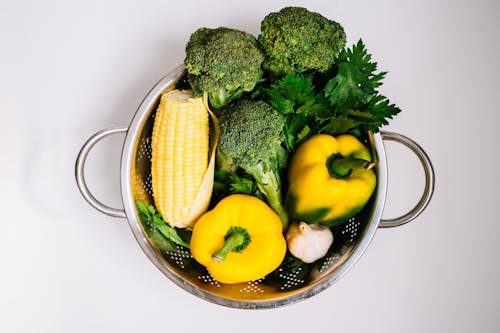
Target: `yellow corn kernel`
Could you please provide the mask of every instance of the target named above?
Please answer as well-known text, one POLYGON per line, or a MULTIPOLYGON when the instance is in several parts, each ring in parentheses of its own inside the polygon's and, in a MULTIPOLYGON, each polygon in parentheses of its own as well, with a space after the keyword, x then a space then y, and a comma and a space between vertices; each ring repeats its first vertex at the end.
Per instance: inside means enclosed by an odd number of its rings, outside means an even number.
POLYGON ((209 155, 209 115, 202 98, 195 98, 190 90, 173 90, 163 94, 155 117, 152 136, 152 182, 154 202, 156 207, 166 222, 175 227, 186 228, 192 227, 198 217, 192 214, 191 210, 207 170, 209 155))

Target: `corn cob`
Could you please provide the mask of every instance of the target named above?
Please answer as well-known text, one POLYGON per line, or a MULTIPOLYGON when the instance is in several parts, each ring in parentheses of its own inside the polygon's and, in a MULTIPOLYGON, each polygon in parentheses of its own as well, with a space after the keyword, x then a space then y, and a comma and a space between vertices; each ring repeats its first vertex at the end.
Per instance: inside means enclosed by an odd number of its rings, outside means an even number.
POLYGON ((195 98, 190 90, 173 90, 163 94, 155 116, 152 137, 152 179, 153 195, 155 206, 166 222, 175 227, 188 228, 192 226, 203 211, 198 212, 193 210, 200 210, 199 204, 194 204, 208 167, 209 151, 209 115, 202 98, 195 98))

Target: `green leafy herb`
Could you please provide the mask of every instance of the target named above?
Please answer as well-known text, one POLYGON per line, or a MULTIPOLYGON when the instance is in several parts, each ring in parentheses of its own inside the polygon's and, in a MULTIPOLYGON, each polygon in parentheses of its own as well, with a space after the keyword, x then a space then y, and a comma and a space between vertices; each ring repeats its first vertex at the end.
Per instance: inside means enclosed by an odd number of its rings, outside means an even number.
POLYGON ((229 184, 229 192, 235 194, 246 194, 255 196, 262 197, 253 179, 238 176, 236 173, 231 173, 229 176, 230 183, 229 184))
POLYGON ((388 120, 401 111, 400 109, 390 102, 386 97, 381 95, 376 89, 380 86, 387 72, 377 72, 377 63, 373 61, 364 44, 361 39, 350 49, 343 49, 339 55, 336 66, 337 70, 337 74, 327 82, 324 90, 325 96, 335 108, 337 113, 351 120, 349 124, 344 120, 341 124, 337 121, 323 129, 328 132, 333 128, 348 127, 354 128, 358 126, 363 126, 368 130, 375 132, 383 125, 388 124, 388 120))
POLYGON ((147 234, 152 238, 160 249, 168 251, 175 249, 175 244, 179 245, 185 248, 189 248, 190 232, 184 229, 180 229, 172 227, 165 222, 159 213, 157 213, 154 207, 142 201, 136 201, 136 205, 139 213, 139 216, 147 234), (158 231, 164 238, 159 237, 157 233, 158 231), (166 247, 164 249, 160 247, 166 247))
POLYGON ((320 130, 321 133, 329 134, 334 136, 345 133, 352 132, 356 127, 360 125, 360 122, 350 118, 342 116, 336 116, 328 120, 320 130))
POLYGON ((259 190, 254 180, 249 176, 245 174, 242 170, 228 171, 219 168, 215 170, 214 189, 218 192, 219 196, 225 196, 231 194, 245 194, 254 196, 259 198, 263 200, 264 198, 263 194, 259 190))
POLYGON ((373 61, 363 42, 359 40, 352 48, 344 48, 340 53, 336 63, 330 72, 315 78, 311 75, 307 76, 300 74, 288 74, 276 81, 272 82, 268 88, 259 88, 259 97, 265 99, 272 107, 285 116, 286 120, 284 131, 285 136, 283 145, 288 152, 293 152, 298 145, 309 137, 319 133, 334 135, 349 133, 358 136, 362 133, 368 131, 377 132, 381 126, 388 124, 389 120, 401 110, 382 95, 378 91, 387 72, 377 72, 377 63, 373 61), (320 84, 317 89, 313 83, 320 84))
POLYGON ((286 117, 286 123, 284 129, 285 138, 284 143, 285 148, 289 151, 293 151, 298 144, 317 131, 319 125, 326 117, 330 116, 331 110, 329 107, 329 102, 322 94, 317 92, 313 84, 311 76, 306 76, 299 74, 288 74, 271 85, 268 89, 264 90, 264 98, 268 101, 271 106, 286 117))

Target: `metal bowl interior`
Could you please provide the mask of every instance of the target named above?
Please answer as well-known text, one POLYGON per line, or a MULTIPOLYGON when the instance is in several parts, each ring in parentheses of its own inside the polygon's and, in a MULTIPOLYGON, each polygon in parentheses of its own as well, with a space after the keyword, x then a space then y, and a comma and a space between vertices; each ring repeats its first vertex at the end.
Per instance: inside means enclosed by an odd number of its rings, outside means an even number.
POLYGON ((177 285, 199 298, 221 305, 235 308, 254 309, 274 308, 293 303, 310 297, 320 292, 333 284, 351 268, 365 251, 378 227, 385 201, 387 182, 387 170, 385 152, 381 136, 377 134, 368 136, 367 140, 372 150, 373 157, 377 162, 375 169, 378 180, 377 189, 364 210, 346 223, 333 229, 334 237, 334 244, 325 258, 321 260, 306 273, 298 271, 293 274, 280 274, 278 270, 275 275, 281 279, 281 285, 269 283, 266 279, 233 285, 219 284, 203 269, 196 265, 189 252, 161 253, 144 233, 135 206, 135 200, 143 200, 152 203, 151 178, 150 170, 151 150, 150 143, 154 117, 161 93, 175 86, 185 74, 184 66, 179 66, 159 81, 144 98, 131 122, 122 151, 121 174, 121 186, 123 202, 129 224, 137 241, 149 259, 159 268, 161 272, 177 285))

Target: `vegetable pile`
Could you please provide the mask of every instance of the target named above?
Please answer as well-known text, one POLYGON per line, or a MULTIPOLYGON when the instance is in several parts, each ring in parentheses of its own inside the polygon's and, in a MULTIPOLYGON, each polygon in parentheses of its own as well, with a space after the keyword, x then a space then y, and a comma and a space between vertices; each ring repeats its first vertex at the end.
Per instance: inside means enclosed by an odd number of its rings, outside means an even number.
POLYGON ((269 284, 279 284, 279 271, 308 274, 310 266, 324 258, 335 244, 334 229, 362 211, 372 196, 377 183, 371 152, 365 144, 368 132, 376 132, 401 110, 378 91, 387 72, 377 71, 377 65, 361 40, 351 47, 346 47, 346 33, 339 23, 301 7, 286 7, 265 17, 262 22, 260 35, 256 37, 246 32, 226 27, 197 29, 186 44, 186 79, 173 90, 163 94, 155 119, 152 138, 152 178, 154 205, 137 200, 137 209, 146 234, 161 252, 169 253, 189 250, 194 260, 182 256, 183 268, 206 269, 216 281, 230 284, 262 279, 269 284))

